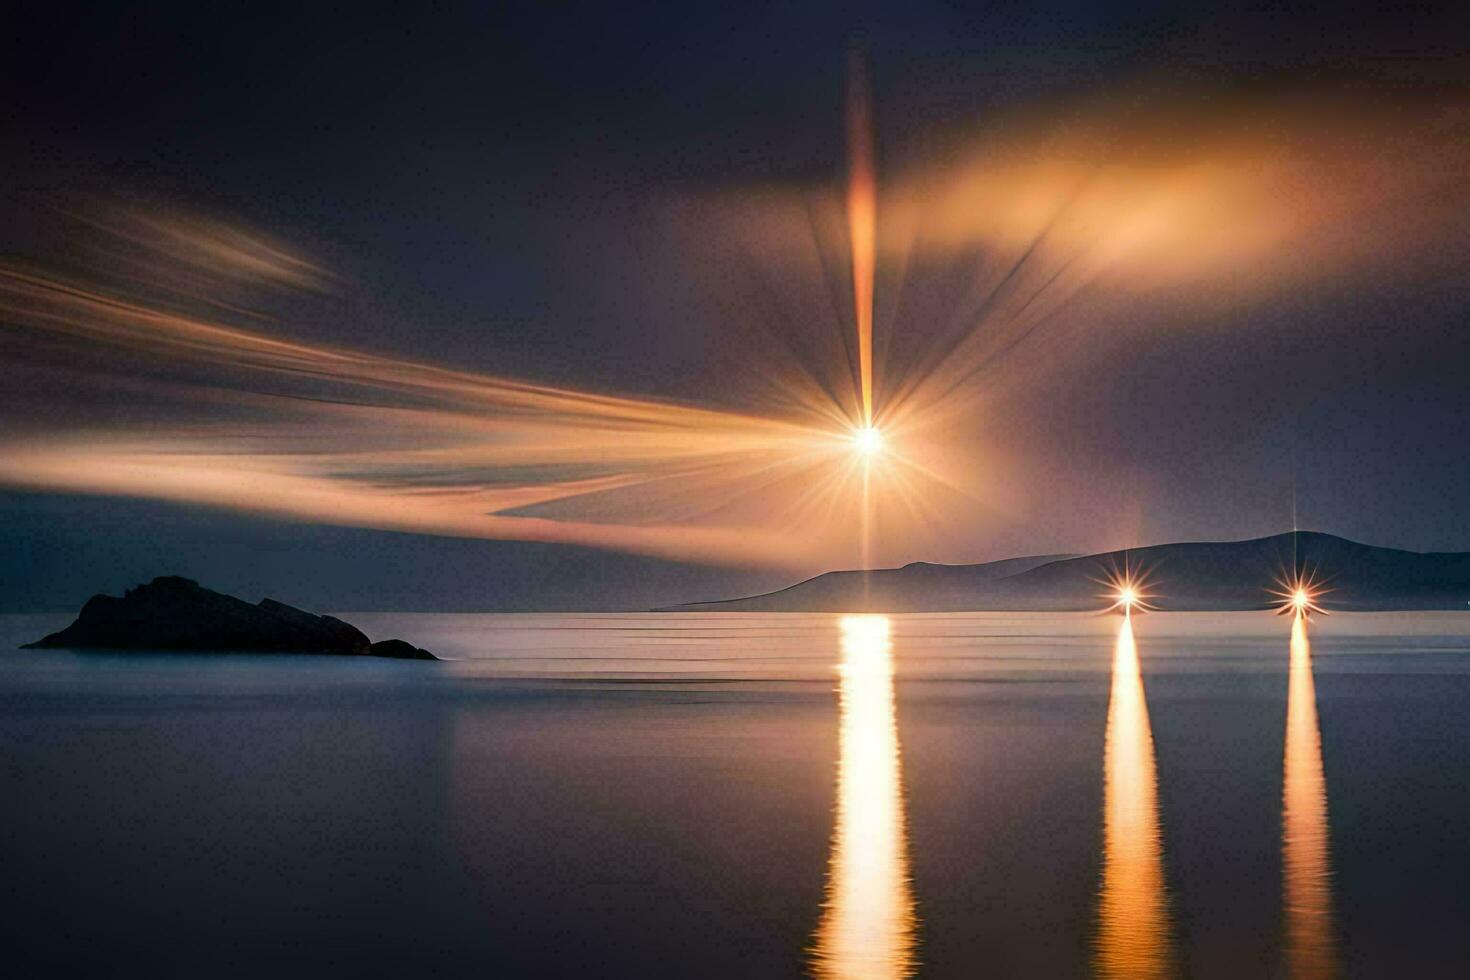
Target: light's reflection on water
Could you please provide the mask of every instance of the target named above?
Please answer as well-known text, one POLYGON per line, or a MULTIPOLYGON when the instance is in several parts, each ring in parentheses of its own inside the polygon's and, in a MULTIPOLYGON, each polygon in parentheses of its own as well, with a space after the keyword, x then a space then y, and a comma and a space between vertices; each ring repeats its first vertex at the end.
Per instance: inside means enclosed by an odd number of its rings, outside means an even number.
POLYGON ((814 976, 847 980, 892 980, 914 973, 916 912, 910 884, 889 618, 881 615, 846 616, 841 620, 840 727, 836 814, 824 909, 817 933, 812 967, 814 976))
POLYGON ((121 962, 157 965, 159 973, 364 975, 391 970, 450 976, 827 977, 1127 975, 1463 977, 1470 966, 1462 935, 1470 904, 1470 780, 1470 615, 1342 613, 1296 626, 1266 614, 1160 614, 1141 616, 949 615, 841 617, 830 614, 348 615, 375 636, 401 635, 459 662, 425 663, 303 657, 90 655, 13 648, 65 624, 56 617, 0 617, 0 827, 8 963, 14 975, 93 974, 121 962))
POLYGON ((1124 615, 1114 646, 1111 687, 1104 753, 1103 866, 1099 899, 1095 970, 1104 977, 1161 978, 1171 972, 1170 930, 1158 809, 1158 792, 1153 740, 1131 617, 1124 615))
POLYGON ((1332 888, 1328 832, 1328 803, 1306 618, 1298 615, 1292 625, 1283 778, 1283 896, 1287 957, 1291 975, 1298 978, 1320 978, 1334 976, 1338 972, 1332 908, 1332 888))

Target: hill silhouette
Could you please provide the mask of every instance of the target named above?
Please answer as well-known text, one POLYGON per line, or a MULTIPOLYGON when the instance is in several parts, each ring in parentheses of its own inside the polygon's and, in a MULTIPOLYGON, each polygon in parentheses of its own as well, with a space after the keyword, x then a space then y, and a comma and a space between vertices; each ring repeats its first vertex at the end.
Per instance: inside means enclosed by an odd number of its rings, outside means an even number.
POLYGON ((1312 575, 1328 589, 1320 601, 1325 609, 1368 611, 1452 609, 1470 610, 1470 553, 1422 553, 1362 544, 1326 533, 1303 531, 1241 541, 1172 543, 1082 556, 1034 556, 973 565, 910 564, 896 569, 829 572, 776 592, 744 598, 678 605, 670 611, 870 611, 893 612, 968 611, 1088 611, 1107 607, 1110 579, 1126 568, 1145 578, 1152 608, 1177 611, 1265 610, 1280 601, 1270 593, 1295 570, 1312 575))

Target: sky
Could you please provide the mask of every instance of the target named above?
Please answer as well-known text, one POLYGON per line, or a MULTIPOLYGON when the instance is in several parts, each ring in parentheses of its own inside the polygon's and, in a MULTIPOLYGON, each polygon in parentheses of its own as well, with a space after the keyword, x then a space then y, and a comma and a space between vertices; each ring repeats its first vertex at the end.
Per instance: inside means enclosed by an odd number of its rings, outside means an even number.
POLYGON ((1333 5, 1208 12, 1171 4, 683 5, 667 9, 576 5, 85 5, 11 4, 0 65, 10 97, 0 117, 0 364, 0 610, 60 610, 162 573, 188 574, 216 588, 328 609, 633 609, 763 591, 829 568, 1094 551, 1166 541, 1250 537, 1298 525, 1412 550, 1470 550, 1466 307, 1470 280, 1470 15, 1450 6, 1391 13, 1333 5), (885 452, 859 461, 849 437, 863 422, 852 188, 863 145, 873 158, 872 404, 885 452), (872 121, 855 144, 853 106, 872 121))

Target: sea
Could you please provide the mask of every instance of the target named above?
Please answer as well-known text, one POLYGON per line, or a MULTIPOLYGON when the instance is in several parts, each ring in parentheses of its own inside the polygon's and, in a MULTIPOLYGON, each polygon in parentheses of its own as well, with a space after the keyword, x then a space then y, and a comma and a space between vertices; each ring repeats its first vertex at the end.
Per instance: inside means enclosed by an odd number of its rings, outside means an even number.
POLYGON ((1268 614, 403 614, 340 612, 374 638, 402 637, 445 658, 441 663, 309 656, 22 651, 15 647, 67 624, 70 616, 0 616, 0 941, 6 976, 897 977, 1464 977, 1470 969, 1470 613, 1336 614, 1302 620, 1268 614))

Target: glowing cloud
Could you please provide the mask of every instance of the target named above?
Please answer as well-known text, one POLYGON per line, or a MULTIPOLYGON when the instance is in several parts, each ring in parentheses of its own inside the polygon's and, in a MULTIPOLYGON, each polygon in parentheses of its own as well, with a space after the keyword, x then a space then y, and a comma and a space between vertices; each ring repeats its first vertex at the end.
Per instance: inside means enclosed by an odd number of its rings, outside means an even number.
POLYGON ((127 208, 65 208, 99 245, 86 255, 68 250, 64 266, 11 258, 0 261, 0 353, 20 352, 5 395, 12 412, 0 434, 0 483, 33 489, 151 496, 323 521, 446 534, 572 542, 703 561, 776 563, 809 569, 858 560, 865 566, 915 558, 972 561, 992 530, 1015 529, 1036 506, 1035 481, 1048 478, 1059 496, 1112 464, 1083 458, 1049 470, 1027 440, 1048 435, 1036 411, 1080 334, 1188 321, 1164 314, 1263 297, 1319 278, 1415 255, 1419 275, 1463 254, 1457 223, 1437 220, 1463 201, 1464 144, 1446 117, 1450 96, 1373 115, 1318 99, 1149 101, 1116 94, 1057 113, 1035 105, 993 124, 1006 139, 939 140, 945 152, 919 158, 892 147, 877 184, 871 97, 859 53, 848 64, 846 180, 840 191, 790 181, 670 202, 707 216, 698 239, 747 258, 753 275, 728 275, 729 263, 689 261, 685 274, 719 268, 707 303, 747 318, 754 304, 715 295, 718 290, 758 291, 770 310, 769 344, 751 344, 748 322, 718 334, 741 349, 724 398, 658 399, 549 384, 311 340, 311 301, 351 295, 354 286, 281 240, 216 219, 127 208))

